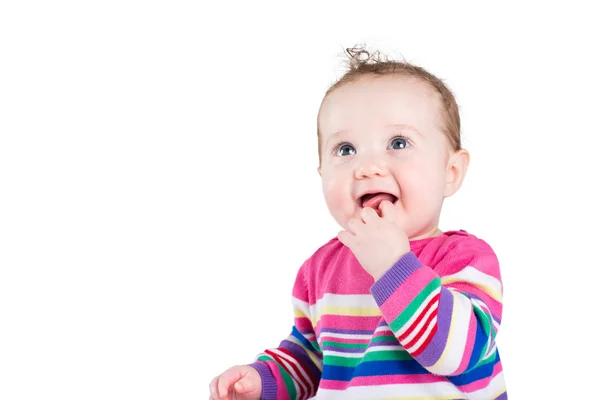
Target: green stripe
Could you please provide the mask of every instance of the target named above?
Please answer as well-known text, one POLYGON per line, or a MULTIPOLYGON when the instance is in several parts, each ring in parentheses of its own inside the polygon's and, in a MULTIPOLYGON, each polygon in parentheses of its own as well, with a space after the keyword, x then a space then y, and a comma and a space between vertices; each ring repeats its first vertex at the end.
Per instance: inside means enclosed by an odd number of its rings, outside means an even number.
POLYGON ((317 340, 313 340, 315 341, 310 341, 311 346, 312 344, 313 349, 312 349, 314 353, 321 354, 322 354, 322 350, 320 348, 317 340))
POLYGON ((362 362, 362 359, 359 357, 354 358, 350 357, 331 356, 325 355, 324 358, 324 365, 340 366, 353 368, 362 362))
POLYGON ((297 396, 296 388, 295 387, 292 377, 285 371, 281 365, 277 364, 284 381, 288 393, 291 399, 295 399, 297 396))
POLYGON ((365 354, 363 358, 358 357, 354 358, 352 357, 330 356, 324 356, 324 365, 340 366, 354 368, 361 363, 373 361, 388 361, 386 360, 398 361, 411 360, 412 358, 408 352, 404 350, 392 350, 390 351, 371 351, 365 354))
POLYGON ((441 281, 439 277, 435 277, 410 303, 406 308, 390 325, 390 327, 394 333, 398 332, 402 326, 404 326, 422 305, 429 295, 441 286, 441 281))
POLYGON ((474 311, 479 323, 480 323, 486 334, 488 336, 490 335, 491 323, 492 323, 490 315, 481 309, 479 305, 477 304, 472 303, 474 311))
POLYGON ((396 337, 392 336, 378 336, 371 339, 371 342, 382 342, 387 341, 394 342, 397 344, 398 344, 398 340, 396 337))
POLYGON ((480 360, 473 368, 473 369, 493 362, 496 360, 496 354, 497 350, 490 354, 490 355, 487 359, 483 359, 486 349, 484 348, 480 355, 480 360))
POLYGON ((322 344, 323 347, 328 346, 330 346, 340 348, 356 348, 363 349, 368 347, 368 344, 358 344, 344 343, 340 343, 328 341, 324 341, 322 344))
POLYGON ((276 364, 279 370, 285 385, 288 393, 291 399, 295 399, 297 395, 296 389, 292 377, 284 370, 282 366, 277 363, 273 358, 265 354, 258 357, 258 360, 268 362, 272 362, 276 364))
POLYGON ((412 356, 405 350, 394 350, 390 351, 376 351, 367 353, 364 358, 365 361, 377 361, 392 360, 396 360, 400 361, 412 359, 412 356))

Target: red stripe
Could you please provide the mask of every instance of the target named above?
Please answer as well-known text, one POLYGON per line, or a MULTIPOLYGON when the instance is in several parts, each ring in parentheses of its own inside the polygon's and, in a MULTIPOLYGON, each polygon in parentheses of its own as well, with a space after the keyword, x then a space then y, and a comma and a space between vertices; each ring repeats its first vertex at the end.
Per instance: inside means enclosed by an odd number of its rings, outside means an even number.
MULTIPOLYGON (((310 395, 314 395, 314 389, 316 385, 311 375, 304 364, 295 356, 292 352, 285 348, 279 348, 278 350, 284 353, 297 362, 300 367, 310 379, 308 382, 305 377, 300 373, 298 373, 299 378, 304 382, 311 392, 310 395)), ((298 367, 294 366, 295 370, 298 367)))
MULTIPOLYGON (((293 375, 286 367, 280 356, 270 350, 266 350, 265 353, 268 354, 275 359, 278 364, 285 370, 292 379, 293 380, 295 380, 293 375)), ((304 399, 304 390, 302 386, 303 385, 298 384, 299 397, 304 399)), ((284 361, 291 366, 297 374, 299 376, 297 369, 294 364, 286 360, 284 361)))
MULTIPOLYGON (((430 309, 435 302, 440 299, 440 292, 438 292, 430 301, 418 317, 405 332, 404 334, 399 337, 399 340, 402 341, 406 339, 416 327, 419 323, 424 317, 430 309)), ((432 313, 435 314, 435 312, 432 313)))
POLYGON ((421 328, 420 330, 414 338, 410 342, 405 345, 402 345, 406 348, 410 348, 413 347, 426 332, 432 320, 437 316, 437 312, 434 311, 429 317, 421 328))
POLYGON ((438 324, 436 323, 431 332, 429 336, 418 349, 417 349, 411 354, 415 357, 422 353, 432 341, 438 329, 438 324))

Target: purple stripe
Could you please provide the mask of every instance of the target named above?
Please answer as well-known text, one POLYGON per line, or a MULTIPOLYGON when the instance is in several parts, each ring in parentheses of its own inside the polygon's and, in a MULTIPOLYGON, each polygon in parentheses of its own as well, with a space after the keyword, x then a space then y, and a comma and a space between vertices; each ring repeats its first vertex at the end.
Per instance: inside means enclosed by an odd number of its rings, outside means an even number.
POLYGON ((504 393, 500 395, 500 396, 495 399, 496 400, 508 400, 507 394, 505 391, 504 393))
POLYGON ((441 289, 440 298, 437 316, 437 331, 434 336, 434 337, 427 347, 416 359, 425 367, 433 366, 440 358, 446 346, 449 332, 450 324, 453 308, 453 297, 449 290, 442 286, 441 289))
POLYGON ((262 382, 262 387, 261 400, 276 400, 277 396, 277 384, 275 378, 268 367, 265 362, 257 361, 249 365, 257 370, 261 378, 262 382))
POLYGON ((414 253, 408 252, 397 261, 379 280, 375 282, 371 288, 371 292, 377 302, 380 306, 384 304, 386 300, 390 297, 399 286, 422 265, 414 253))
POLYGON ((366 334, 371 335, 375 332, 372 330, 351 330, 343 329, 327 328, 324 328, 320 329, 320 337, 322 333, 333 333, 352 334, 366 334))
MULTIPOLYGON (((476 299, 487 305, 489 310, 489 307, 485 301, 484 301, 478 296, 472 293, 460 292, 462 294, 466 296, 467 298, 472 299, 476 299)), ((501 323, 500 319, 495 316, 495 315, 491 313, 491 308, 489 314, 486 311, 486 314, 490 315, 491 315, 494 320, 499 324, 501 323)))
POLYGON ((385 326, 389 328, 389 325, 388 325, 386 320, 382 318, 382 319, 378 324, 377 328, 385 326))
POLYGON ((323 350, 329 350, 338 352, 353 353, 362 353, 366 351, 366 348, 342 348, 334 346, 323 346, 323 350))
POLYGON ((395 340, 395 342, 391 340, 387 341, 384 341, 372 342, 369 344, 369 348, 373 347, 382 346, 401 346, 398 340, 394 337, 393 337, 395 340))
POLYGON ((284 341, 281 345, 281 347, 286 349, 293 353, 295 357, 299 360, 302 365, 306 366, 307 369, 310 376, 313 380, 313 383, 318 383, 321 375, 320 371, 314 363, 309 357, 306 352, 302 347, 295 343, 288 341, 284 341))

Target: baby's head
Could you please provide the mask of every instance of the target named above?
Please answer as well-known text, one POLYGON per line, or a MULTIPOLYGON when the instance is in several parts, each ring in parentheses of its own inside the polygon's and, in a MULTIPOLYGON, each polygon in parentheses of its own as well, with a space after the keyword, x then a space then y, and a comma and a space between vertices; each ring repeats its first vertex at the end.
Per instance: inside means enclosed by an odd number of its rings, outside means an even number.
POLYGON ((364 49, 347 49, 350 60, 350 70, 326 92, 319 111, 318 122, 320 172, 327 207, 334 218, 345 230, 350 217, 358 217, 363 207, 371 207, 377 210, 380 202, 387 199, 393 202, 400 216, 400 223, 411 240, 438 234, 438 223, 444 198, 451 196, 460 188, 469 164, 469 153, 461 147, 459 111, 454 96, 441 80, 419 67, 403 62, 383 60, 377 54, 371 55, 364 49))

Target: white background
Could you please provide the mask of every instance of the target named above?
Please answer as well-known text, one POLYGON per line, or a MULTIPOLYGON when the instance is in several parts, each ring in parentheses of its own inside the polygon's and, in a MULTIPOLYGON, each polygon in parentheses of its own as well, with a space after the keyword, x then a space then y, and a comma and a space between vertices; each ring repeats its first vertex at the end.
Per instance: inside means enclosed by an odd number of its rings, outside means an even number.
POLYGON ((499 339, 510 399, 593 398, 597 393, 598 339, 592 328, 598 317, 598 213, 599 75, 597 14, 570 1, 568 8, 501 3, 495 6, 455 2, 449 5, 415 2, 244 2, 201 5, 197 2, 155 1, 50 2, 6 1, 0 7, 0 399, 208 399, 208 383, 214 375, 234 364, 251 362, 256 354, 279 343, 292 329, 291 289, 298 266, 339 230, 324 205, 317 169, 316 113, 324 92, 344 70, 342 49, 362 42, 393 57, 403 56, 440 76, 454 90, 462 113, 464 145, 471 151, 472 163, 462 190, 445 204, 441 229, 465 229, 491 243, 500 258, 505 290, 505 309, 499 339))

